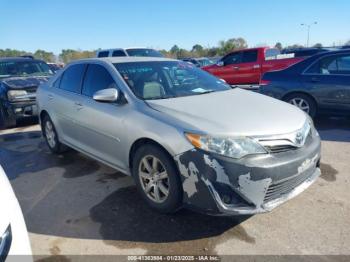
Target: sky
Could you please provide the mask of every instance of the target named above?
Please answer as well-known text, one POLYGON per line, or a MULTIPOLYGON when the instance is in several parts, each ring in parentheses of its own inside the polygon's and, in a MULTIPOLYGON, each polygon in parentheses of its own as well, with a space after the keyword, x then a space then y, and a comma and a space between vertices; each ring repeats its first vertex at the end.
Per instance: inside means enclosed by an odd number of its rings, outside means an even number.
POLYGON ((200 44, 207 47, 216 46, 219 41, 239 37, 245 38, 250 46, 267 45, 274 46, 276 42, 281 42, 284 46, 294 44, 306 44, 307 34, 307 29, 299 24, 319 22, 311 27, 310 34, 310 45, 318 43, 328 46, 335 44, 342 44, 350 39, 350 0, 344 0, 244 0, 130 0, 62 0, 58 1, 40 0, 0 0, 0 49, 9 48, 33 52, 39 48, 59 54, 62 49, 71 49, 94 50, 101 48, 132 47, 152 47, 158 49, 169 49, 175 44, 182 48, 191 49, 193 45, 200 44))

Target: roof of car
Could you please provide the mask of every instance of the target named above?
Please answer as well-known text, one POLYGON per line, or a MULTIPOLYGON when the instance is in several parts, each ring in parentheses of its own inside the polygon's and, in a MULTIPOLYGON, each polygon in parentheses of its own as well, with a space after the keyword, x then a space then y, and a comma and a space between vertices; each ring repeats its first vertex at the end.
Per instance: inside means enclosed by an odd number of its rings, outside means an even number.
POLYGON ((321 57, 325 55, 338 54, 349 53, 350 51, 350 49, 341 49, 337 50, 332 50, 318 53, 312 57, 321 57))
POLYGON ((93 61, 106 61, 112 63, 118 63, 137 62, 150 62, 155 61, 153 62, 160 61, 179 61, 177 60, 168 58, 152 57, 135 57, 125 56, 123 57, 110 57, 96 58, 92 58, 80 60, 76 60, 81 62, 86 61, 84 62, 93 61))

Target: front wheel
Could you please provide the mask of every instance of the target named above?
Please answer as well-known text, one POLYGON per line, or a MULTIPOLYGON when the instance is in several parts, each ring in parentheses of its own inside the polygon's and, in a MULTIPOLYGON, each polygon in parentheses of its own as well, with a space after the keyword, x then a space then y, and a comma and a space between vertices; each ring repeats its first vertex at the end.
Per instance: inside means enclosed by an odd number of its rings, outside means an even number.
POLYGON ((0 105, 0 130, 3 129, 13 128, 16 127, 16 119, 12 119, 7 117, 5 113, 5 110, 1 107, 1 103, 0 105))
POLYGON ((287 102, 297 107, 302 110, 308 114, 313 118, 316 116, 317 107, 316 104, 312 98, 307 95, 303 94, 300 94, 296 93, 298 94, 293 94, 286 97, 285 100, 287 102))
POLYGON ((171 213, 176 211, 181 206, 182 200, 182 190, 180 178, 175 164, 169 154, 159 147, 154 145, 145 145, 138 149, 135 154, 133 160, 132 173, 136 183, 138 190, 143 198, 150 207, 161 213, 171 213))

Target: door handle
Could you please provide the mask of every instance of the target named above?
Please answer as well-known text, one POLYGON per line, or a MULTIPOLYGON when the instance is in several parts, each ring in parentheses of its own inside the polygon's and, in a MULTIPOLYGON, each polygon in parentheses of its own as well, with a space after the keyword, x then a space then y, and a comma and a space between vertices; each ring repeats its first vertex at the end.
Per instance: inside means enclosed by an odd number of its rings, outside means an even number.
POLYGON ((49 94, 48 97, 49 102, 50 101, 53 100, 54 96, 53 98, 53 95, 49 94))
POLYGON ((235 70, 239 70, 239 67, 238 66, 234 66, 233 69, 235 70))
POLYGON ((317 77, 313 77, 312 79, 311 77, 311 82, 315 82, 313 83, 318 82, 320 81, 317 77))

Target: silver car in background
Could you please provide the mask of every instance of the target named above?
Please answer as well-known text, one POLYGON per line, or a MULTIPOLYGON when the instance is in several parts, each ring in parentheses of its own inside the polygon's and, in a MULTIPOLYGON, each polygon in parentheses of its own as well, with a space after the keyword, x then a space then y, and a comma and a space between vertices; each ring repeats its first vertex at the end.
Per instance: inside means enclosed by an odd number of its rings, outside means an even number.
POLYGON ((232 89, 224 82, 186 62, 162 58, 128 57, 79 60, 68 65, 47 83, 40 86, 37 93, 37 100, 43 134, 51 151, 60 154, 69 146, 120 171, 134 177, 137 187, 143 198, 150 206, 160 212, 173 212, 184 206, 213 215, 234 215, 267 212, 303 191, 320 175, 320 138, 310 118, 296 107, 269 97, 236 88, 232 89))

